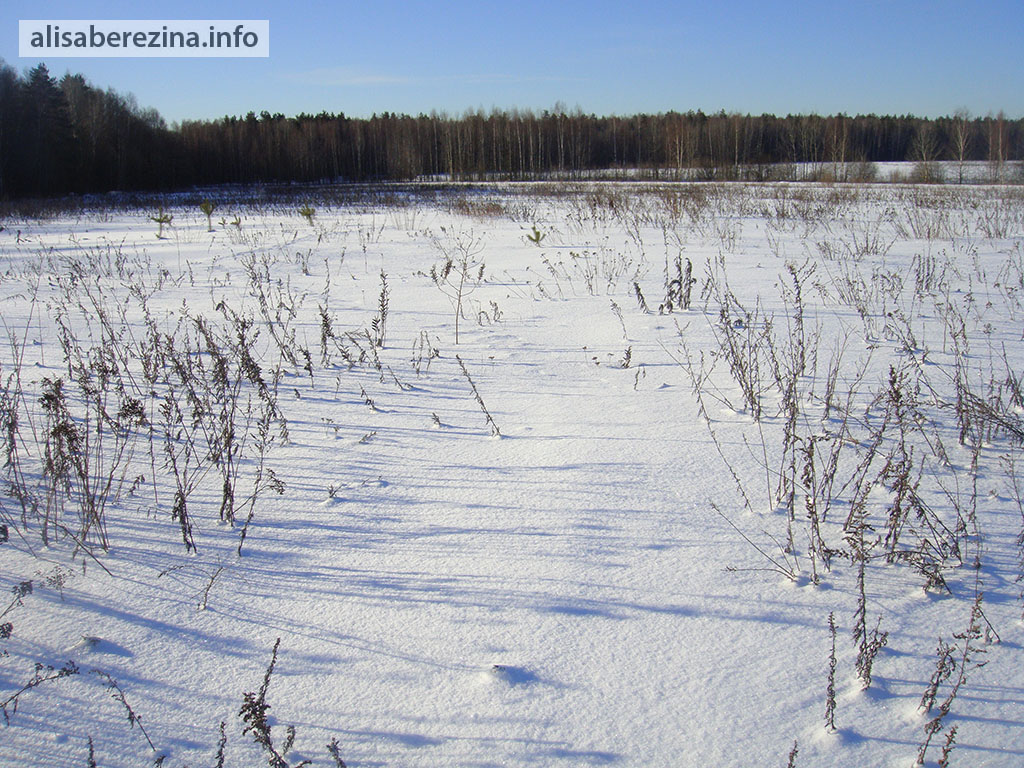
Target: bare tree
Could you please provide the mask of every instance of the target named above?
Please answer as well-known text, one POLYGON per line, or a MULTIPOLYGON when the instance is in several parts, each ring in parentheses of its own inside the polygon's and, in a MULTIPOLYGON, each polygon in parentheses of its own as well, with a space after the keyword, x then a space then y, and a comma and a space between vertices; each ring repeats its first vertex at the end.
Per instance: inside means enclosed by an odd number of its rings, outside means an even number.
POLYGON ((452 302, 455 313, 455 343, 459 344, 459 331, 465 298, 474 291, 483 281, 485 264, 477 258, 484 251, 484 241, 482 237, 475 236, 473 232, 455 231, 448 230, 442 227, 443 237, 434 237, 434 246, 442 254, 442 261, 431 268, 430 275, 434 283, 452 302))
POLYGON ((961 107, 954 114, 953 137, 954 148, 958 165, 958 184, 962 184, 964 179, 964 167, 971 139, 971 128, 970 113, 968 109, 961 107))
POLYGON ((923 122, 918 125, 911 148, 913 159, 917 161, 914 174, 917 180, 926 183, 931 183, 939 180, 939 171, 935 164, 938 153, 938 142, 935 136, 934 124, 930 122, 923 122))
POLYGON ((845 114, 841 113, 829 120, 826 130, 826 140, 829 146, 830 159, 833 166, 833 178, 837 181, 848 181, 846 164, 849 132, 849 121, 845 114))
POLYGON ((1001 110, 994 119, 989 118, 989 150, 988 155, 990 168, 991 180, 996 183, 1002 179, 1007 140, 1006 134, 1007 130, 1005 113, 1001 110))

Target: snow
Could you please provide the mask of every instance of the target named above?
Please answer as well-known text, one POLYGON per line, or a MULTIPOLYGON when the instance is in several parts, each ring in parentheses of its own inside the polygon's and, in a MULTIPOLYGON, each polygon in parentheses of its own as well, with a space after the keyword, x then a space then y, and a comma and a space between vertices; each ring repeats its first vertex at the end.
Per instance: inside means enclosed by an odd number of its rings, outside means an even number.
MULTIPOLYGON (((913 766, 931 718, 919 705, 936 667, 938 640, 963 646, 978 592, 984 613, 962 684, 925 757, 934 766, 951 725, 956 727, 952 764, 1012 766, 1024 757, 1020 535, 1021 442, 1006 428, 958 442, 957 376, 1015 426, 1023 411, 1011 393, 1024 368, 1024 199, 1016 187, 593 184, 494 184, 364 205, 317 202, 311 224, 288 202, 243 205, 221 197, 211 233, 199 209, 177 203, 162 240, 148 210, 109 210, 5 223, 0 236, 0 293, 8 342, 0 353, 4 391, 14 393, 20 360, 19 451, 27 488, 43 501, 44 379, 62 378, 76 419, 84 406, 59 341, 64 327, 80 351, 121 348, 155 436, 141 428, 104 510, 108 550, 91 537, 86 555, 66 536, 43 538, 39 516, 23 514, 5 467, 1 588, 32 581, 34 589, 5 615, 14 632, 0 643, 0 698, 12 697, 42 665, 77 664, 78 674, 39 684, 8 704, 0 751, 2 765, 86 765, 90 739, 101 766, 216 764, 221 721, 226 722, 225 766, 269 763, 239 717, 245 693, 260 690, 276 639, 282 639, 265 699, 277 749, 296 728, 287 764, 335 765, 325 746, 335 737, 347 766, 652 765, 784 765, 796 741, 795 765, 913 766), (782 359, 797 333, 789 263, 801 277, 808 366, 797 381, 800 435, 810 444, 841 453, 821 535, 828 547, 846 552, 857 468, 883 421, 891 368, 905 377, 904 392, 920 413, 903 422, 919 496, 955 534, 962 556, 935 556, 948 589, 929 588, 913 565, 883 557, 886 515, 897 492, 878 479, 862 499, 878 542, 865 569, 865 625, 888 633, 866 691, 857 675, 858 565, 839 553, 827 569, 815 549, 800 488, 788 547, 788 514, 772 496, 785 463, 783 399, 761 359, 762 416, 758 421, 723 359, 722 301, 737 338, 769 333, 782 359), (140 359, 148 325, 181 339, 201 316, 224 339, 232 338, 225 309, 254 319, 254 357, 266 379, 281 366, 265 464, 284 487, 260 492, 239 557, 239 540, 257 473, 258 392, 243 380, 241 404, 254 403, 239 464, 235 525, 219 520, 221 473, 204 457, 188 505, 196 551, 187 551, 172 511, 175 486, 160 425, 167 378, 147 386, 140 359), (483 279, 471 273, 456 346, 454 305, 432 280, 462 235, 482 240, 483 279), (693 264, 692 305, 659 313, 679 255, 693 264), (835 733, 825 726, 832 612, 836 621, 835 733), (379 312, 382 271, 389 290, 383 347, 364 335, 379 312), (320 307, 355 364, 333 347, 322 357, 320 307), (825 414, 827 371, 841 351, 836 390, 825 414), (961 319, 969 346, 958 359, 951 331, 961 319)), ((938 545, 922 518, 907 518, 906 547, 938 545)), ((76 531, 79 513, 70 499, 59 519, 76 531)), ((951 690, 956 674, 939 685, 936 708, 951 690)))

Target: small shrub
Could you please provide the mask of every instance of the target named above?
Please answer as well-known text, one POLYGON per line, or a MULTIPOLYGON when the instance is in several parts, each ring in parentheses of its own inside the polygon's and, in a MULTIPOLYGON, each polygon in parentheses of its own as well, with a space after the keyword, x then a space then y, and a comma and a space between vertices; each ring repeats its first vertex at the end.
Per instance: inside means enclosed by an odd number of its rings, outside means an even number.
MULTIPOLYGON (((238 713, 244 724, 242 735, 251 734, 255 742, 264 750, 270 768, 290 768, 285 758, 294 742, 295 736, 294 726, 287 726, 286 731, 286 739, 280 751, 274 746, 268 714, 271 705, 265 701, 276 662, 281 639, 277 638, 272 651, 272 657, 259 690, 255 692, 246 692, 243 696, 243 703, 238 713)), ((309 764, 308 760, 297 764, 295 768, 309 764)))
POLYGON ((163 228, 170 225, 173 219, 172 215, 164 211, 162 207, 161 207, 156 215, 148 218, 158 224, 158 228, 157 239, 163 239, 163 228))
POLYGON ((837 666, 836 655, 836 627, 834 617, 834 613, 830 612, 828 622, 831 641, 829 660, 828 682, 826 692, 825 725, 830 732, 836 731, 835 718, 836 703, 835 686, 835 674, 837 666))
POLYGON ((455 344, 459 343, 460 320, 463 314, 463 307, 466 297, 477 289, 483 282, 485 263, 477 258, 484 250, 483 239, 470 232, 450 232, 442 227, 447 239, 435 238, 434 245, 441 253, 443 258, 441 262, 431 267, 430 276, 434 283, 452 302, 455 313, 455 344))
POLYGON ((456 359, 459 364, 463 374, 469 384, 474 397, 485 417, 486 423, 490 426, 492 437, 502 437, 501 433, 496 423, 492 417, 483 400, 462 359, 456 354, 456 359))
POLYGON ((378 302, 378 311, 372 321, 371 328, 373 336, 373 345, 379 348, 383 348, 385 343, 386 333, 386 325, 389 307, 389 297, 390 293, 387 281, 387 276, 382 269, 380 274, 381 284, 381 289, 378 302))
POLYGON ((212 221, 212 215, 217 206, 211 201, 207 199, 202 201, 199 207, 203 214, 207 217, 208 223, 208 232, 213 232, 212 221))

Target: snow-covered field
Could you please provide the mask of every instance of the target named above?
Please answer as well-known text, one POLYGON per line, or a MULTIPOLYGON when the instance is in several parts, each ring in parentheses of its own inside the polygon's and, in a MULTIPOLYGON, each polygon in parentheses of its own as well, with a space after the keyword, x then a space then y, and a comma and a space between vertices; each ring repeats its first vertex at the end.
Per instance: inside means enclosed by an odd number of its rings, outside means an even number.
POLYGON ((0 421, 4 442, 0 576, 2 591, 0 764, 7 766, 240 766, 313 764, 327 766, 909 766, 916 763, 1006 767, 1024 763, 1024 665, 1021 591, 1024 471, 1024 195, 1018 187, 589 184, 456 187, 375 204, 277 203, 249 206, 219 198, 210 223, 195 205, 169 207, 164 227, 155 208, 0 222, 0 294, 5 335, 0 356, 0 421))

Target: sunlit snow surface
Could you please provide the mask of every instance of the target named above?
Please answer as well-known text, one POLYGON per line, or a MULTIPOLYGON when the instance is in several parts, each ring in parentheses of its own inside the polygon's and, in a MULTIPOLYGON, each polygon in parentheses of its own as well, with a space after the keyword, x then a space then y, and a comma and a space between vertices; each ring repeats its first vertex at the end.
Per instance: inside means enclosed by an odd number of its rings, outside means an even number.
MULTIPOLYGON (((2 502, 10 540, 0 546, 4 593, 29 580, 34 588, 2 618, 14 629, 0 644, 0 697, 8 700, 0 745, 3 766, 86 765, 91 737, 98 766, 214 765, 224 720, 226 766, 256 766, 269 760, 239 719, 244 693, 260 690, 277 637, 282 640, 266 696, 275 748, 296 728, 287 764, 335 765, 325 746, 335 737, 348 766, 782 766, 797 742, 796 765, 911 766, 961 670, 967 673, 924 758, 935 765, 954 725, 953 765, 1010 766, 1024 761, 1021 570, 1021 376, 1024 369, 1024 197, 1018 187, 598 185, 455 187, 365 204, 332 205, 311 191, 312 222, 297 213, 306 197, 252 206, 219 198, 211 233, 197 204, 169 200, 170 225, 158 239, 155 207, 0 221, 0 297, 6 337, 0 359, 7 412, 18 416, 14 449, 37 507, 24 513, 7 464, 2 502), (239 455, 236 525, 220 523, 221 472, 200 454, 188 503, 196 552, 188 553, 172 510, 176 488, 162 424, 167 380, 146 383, 144 339, 195 337, 198 317, 226 338, 230 315, 252 318, 253 356, 267 382, 280 369, 265 465, 285 487, 249 499, 257 469, 254 428, 239 455), (80 530, 73 496, 51 516, 49 546, 43 543, 46 380, 62 378, 73 414, 82 392, 68 366, 117 347, 108 407, 135 397, 146 410, 103 508, 109 550, 92 535, 85 555, 52 525, 80 530), (866 692, 856 671, 859 586, 849 522, 858 490, 869 524, 864 582, 866 631, 888 632, 866 692), (885 557, 895 490, 882 468, 902 438, 918 506, 905 517, 896 557, 885 557), (785 454, 785 401, 772 366, 791 359, 801 304, 807 364, 796 382, 798 449, 785 454), (758 339, 760 420, 743 395, 722 348, 729 339, 758 339), (462 242, 477 243, 455 344, 455 307, 434 281, 462 242), (664 307, 678 257, 694 267, 690 309, 664 307), (919 706, 936 668, 939 640, 957 647, 930 714, 919 706), (834 483, 817 499, 820 533, 808 521, 807 487, 820 488, 832 450, 839 454, 834 483), (832 612, 836 623, 835 732, 825 727, 832 612), (18 693, 41 663, 59 669, 71 660, 80 672, 18 693), (905 430, 883 427, 893 381, 900 382, 905 430), (372 352, 384 272, 388 292, 383 345, 372 352), (792 522, 776 492, 785 473, 796 478, 792 522), (957 405, 981 400, 962 444, 957 405), (935 565, 946 585, 929 588, 913 553, 935 565), (501 436, 496 437, 455 356, 459 355, 501 436), (804 472, 810 445, 819 447, 814 480, 804 472), (878 430, 886 430, 869 467, 861 471, 878 430), (132 726, 111 678, 144 728, 132 726), (965 640, 978 592, 983 613, 965 640), (239 532, 251 508, 253 516, 239 557, 239 532), (322 336, 325 315, 338 345, 322 336)), ((261 401, 251 382, 242 382, 240 407, 261 401)), ((109 452, 91 465, 102 475, 109 452)))

